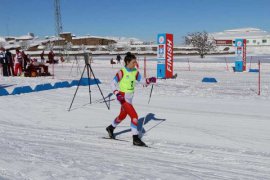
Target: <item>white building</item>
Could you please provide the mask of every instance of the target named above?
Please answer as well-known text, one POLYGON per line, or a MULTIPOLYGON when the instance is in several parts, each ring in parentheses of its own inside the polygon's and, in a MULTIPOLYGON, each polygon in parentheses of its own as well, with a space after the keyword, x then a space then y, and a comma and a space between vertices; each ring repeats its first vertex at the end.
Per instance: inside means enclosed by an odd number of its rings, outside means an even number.
POLYGON ((226 30, 222 32, 212 33, 210 34, 212 37, 216 42, 219 51, 222 52, 226 52, 225 51, 233 53, 235 50, 234 43, 235 39, 246 39, 247 47, 247 53, 264 54, 269 54, 270 52, 270 33, 266 31, 256 28, 240 28, 238 29, 226 30))
POLYGON ((234 40, 238 38, 245 39, 247 40, 247 46, 270 46, 270 33, 266 31, 260 29, 254 28, 242 28, 238 29, 226 30, 222 32, 213 33, 211 34, 213 37, 217 42, 217 45, 221 45, 223 40, 224 44, 226 40, 227 41, 226 45, 230 45, 228 44, 231 40, 233 42, 234 40), (221 44, 218 43, 219 41, 221 44))

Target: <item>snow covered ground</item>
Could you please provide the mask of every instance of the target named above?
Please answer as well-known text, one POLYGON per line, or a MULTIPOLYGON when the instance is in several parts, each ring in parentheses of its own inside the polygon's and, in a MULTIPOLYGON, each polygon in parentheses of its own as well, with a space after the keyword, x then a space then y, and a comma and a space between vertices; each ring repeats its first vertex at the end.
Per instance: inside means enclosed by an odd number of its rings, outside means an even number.
MULTIPOLYGON (((107 135, 105 129, 117 115, 120 107, 116 101, 111 102, 111 109, 107 110, 104 103, 100 103, 102 98, 97 86, 91 86, 92 104, 89 104, 89 98, 88 87, 80 87, 71 111, 67 111, 73 97, 76 87, 51 90, 26 94, 5 96, 0 96, 0 179, 20 180, 25 179, 228 179, 270 179, 270 63, 262 63, 262 89, 261 96, 257 95, 258 89, 257 84, 258 74, 249 72, 237 73, 232 72, 230 61, 228 72, 223 57, 208 57, 205 61, 213 63, 203 63, 194 57, 190 57, 191 72, 186 59, 181 57, 175 64, 174 70, 178 75, 177 79, 165 80, 159 80, 154 88, 150 104, 147 103, 150 91, 150 87, 137 86, 134 104, 139 116, 143 134, 143 139, 151 148, 134 147, 132 143, 128 117, 116 130, 117 137, 129 142, 101 139, 107 135), (219 83, 212 84, 200 82, 203 77, 215 77, 219 83), (142 122, 146 115, 146 120, 142 128, 142 122)), ((9 93, 17 86, 29 85, 33 88, 38 84, 49 82, 53 84, 59 81, 78 79, 84 65, 81 60, 79 70, 75 63, 71 71, 72 63, 55 65, 55 77, 24 78, 20 77, 0 77, 0 85, 6 85, 9 93)), ((110 81, 121 66, 116 64, 113 69, 109 63, 109 57, 95 57, 92 65, 95 75, 102 82, 101 87, 105 97, 110 93, 110 81)), ((147 61, 147 76, 155 76, 156 61, 147 61)), ((140 72, 143 73, 143 61, 140 59, 140 72)), ((258 68, 255 61, 251 68, 258 68)))

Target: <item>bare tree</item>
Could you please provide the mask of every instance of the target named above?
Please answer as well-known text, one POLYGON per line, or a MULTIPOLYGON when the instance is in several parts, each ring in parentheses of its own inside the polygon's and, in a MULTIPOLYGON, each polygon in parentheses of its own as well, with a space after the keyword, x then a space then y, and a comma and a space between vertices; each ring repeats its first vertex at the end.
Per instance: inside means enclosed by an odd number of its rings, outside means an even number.
POLYGON ((189 33, 187 36, 183 37, 185 38, 185 44, 187 45, 191 45, 196 48, 201 58, 205 58, 203 57, 211 51, 214 51, 216 47, 214 42, 213 40, 209 38, 209 36, 207 32, 204 31, 202 32, 189 33))
POLYGON ((124 44, 123 47, 124 51, 130 51, 131 50, 131 46, 128 44, 124 44))
POLYGON ((20 44, 21 48, 23 51, 28 50, 28 49, 30 46, 30 42, 28 41, 21 41, 20 44))
POLYGON ((116 48, 116 45, 113 43, 111 43, 107 45, 106 49, 111 52, 112 50, 113 52, 116 48))

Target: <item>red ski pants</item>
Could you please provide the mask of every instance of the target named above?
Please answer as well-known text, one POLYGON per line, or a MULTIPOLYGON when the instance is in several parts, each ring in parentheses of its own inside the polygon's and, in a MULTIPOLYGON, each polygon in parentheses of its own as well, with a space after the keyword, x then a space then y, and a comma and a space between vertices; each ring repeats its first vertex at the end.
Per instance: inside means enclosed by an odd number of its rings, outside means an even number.
POLYGON ((19 73, 20 76, 22 74, 22 67, 21 67, 21 64, 17 63, 15 65, 14 75, 17 76, 18 74, 19 73), (18 72, 19 71, 19 72, 18 72))
POLYGON ((115 121, 117 124, 124 120, 128 114, 131 119, 131 121, 133 125, 137 126, 138 122, 138 117, 137 113, 134 108, 133 105, 126 102, 122 104, 121 108, 120 113, 116 119, 115 120, 115 121))

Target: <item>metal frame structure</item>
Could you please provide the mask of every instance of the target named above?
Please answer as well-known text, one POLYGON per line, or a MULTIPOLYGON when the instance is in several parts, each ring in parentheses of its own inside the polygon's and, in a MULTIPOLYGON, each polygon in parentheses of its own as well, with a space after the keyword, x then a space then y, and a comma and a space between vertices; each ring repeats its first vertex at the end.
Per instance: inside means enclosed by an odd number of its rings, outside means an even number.
POLYGON ((62 21, 61 16, 60 1, 61 0, 54 0, 54 7, 55 23, 55 33, 57 34, 54 34, 58 37, 60 33, 64 32, 63 31, 62 21))

